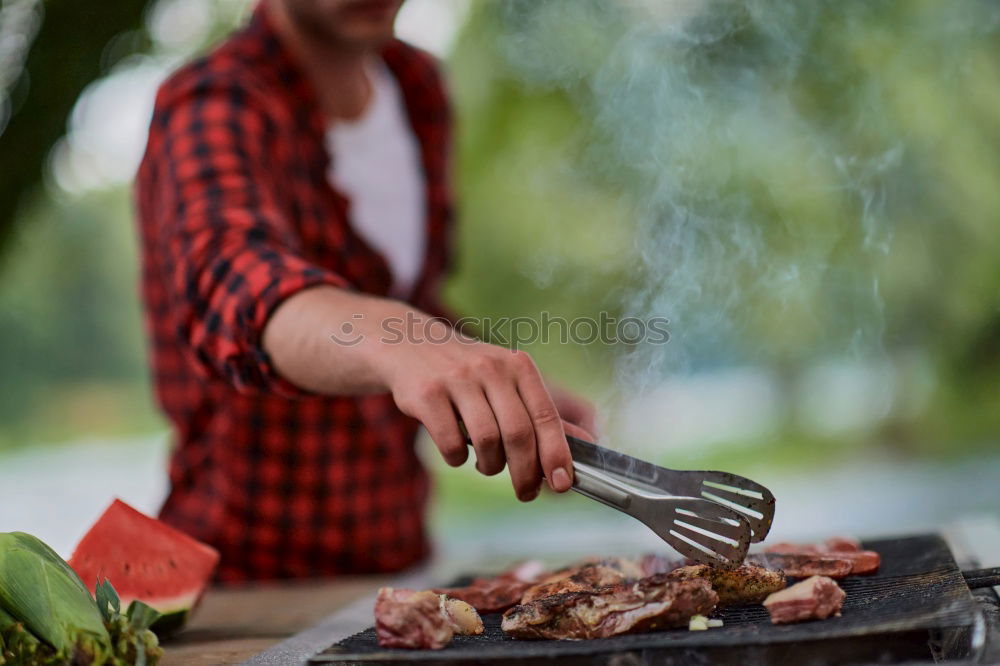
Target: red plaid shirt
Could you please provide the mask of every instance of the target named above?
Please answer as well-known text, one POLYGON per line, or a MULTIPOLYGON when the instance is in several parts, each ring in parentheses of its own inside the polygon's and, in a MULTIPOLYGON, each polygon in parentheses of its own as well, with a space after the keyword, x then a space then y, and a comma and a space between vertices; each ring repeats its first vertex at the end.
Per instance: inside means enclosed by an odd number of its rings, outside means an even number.
MULTIPOLYGON (((304 393, 276 375, 259 339, 269 314, 284 299, 309 286, 327 284, 385 296, 391 281, 387 262, 350 227, 347 200, 328 185, 324 121, 315 94, 278 38, 265 11, 259 7, 248 25, 207 56, 180 69, 160 88, 136 188, 142 248, 142 286, 157 397, 172 425, 177 439, 170 466, 171 490, 160 518, 219 549, 222 557, 218 578, 225 581, 395 571, 424 558, 429 551, 424 518, 429 481, 413 449, 417 423, 399 412, 389 395, 329 398, 304 393)), ((397 40, 383 50, 382 57, 399 82, 409 120, 420 146, 426 187, 428 248, 423 269, 410 301, 434 312, 438 287, 445 269, 451 206, 447 169, 450 133, 450 109, 433 58, 397 40)))

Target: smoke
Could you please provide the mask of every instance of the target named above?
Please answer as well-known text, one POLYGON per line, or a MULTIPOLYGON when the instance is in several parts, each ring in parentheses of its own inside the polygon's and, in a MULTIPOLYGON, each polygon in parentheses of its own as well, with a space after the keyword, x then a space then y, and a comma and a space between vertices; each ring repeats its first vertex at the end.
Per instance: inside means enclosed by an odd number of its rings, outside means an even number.
POLYGON ((931 52, 935 80, 947 87, 949 73, 962 67, 964 51, 953 47, 998 21, 996 8, 980 1, 950 2, 839 0, 792 2, 785 0, 657 0, 622 2, 524 0, 503 5, 501 46, 513 70, 530 87, 566 90, 594 130, 581 166, 612 190, 625 193, 632 206, 637 261, 633 281, 621 298, 626 315, 671 319, 671 344, 637 347, 624 354, 618 365, 619 383, 636 388, 658 384, 665 376, 717 364, 762 363, 793 365, 809 358, 844 355, 860 358, 882 354, 886 323, 880 275, 916 186, 908 129, 899 122, 900 114, 922 110, 901 108, 892 84, 916 63, 925 65, 931 52))

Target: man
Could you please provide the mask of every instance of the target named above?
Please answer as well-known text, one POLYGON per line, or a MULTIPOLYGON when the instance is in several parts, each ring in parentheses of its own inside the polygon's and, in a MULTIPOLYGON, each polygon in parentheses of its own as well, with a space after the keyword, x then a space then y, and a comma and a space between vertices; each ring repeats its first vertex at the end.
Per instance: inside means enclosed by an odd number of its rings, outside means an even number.
POLYGON ((448 182, 450 112, 436 67, 427 55, 391 37, 399 0, 263 0, 248 26, 205 57, 177 71, 160 89, 136 188, 143 252, 143 287, 157 396, 179 438, 170 467, 171 490, 161 518, 221 550, 220 578, 226 581, 398 570, 428 554, 424 522, 427 479, 412 446, 421 422, 449 465, 461 465, 468 456, 463 424, 475 448, 477 470, 489 475, 508 467, 517 497, 527 502, 537 496, 544 477, 555 492, 566 492, 573 479, 563 420, 587 426, 590 408, 571 396, 550 394, 529 356, 461 337, 439 318, 438 290, 447 265, 452 202, 448 182))

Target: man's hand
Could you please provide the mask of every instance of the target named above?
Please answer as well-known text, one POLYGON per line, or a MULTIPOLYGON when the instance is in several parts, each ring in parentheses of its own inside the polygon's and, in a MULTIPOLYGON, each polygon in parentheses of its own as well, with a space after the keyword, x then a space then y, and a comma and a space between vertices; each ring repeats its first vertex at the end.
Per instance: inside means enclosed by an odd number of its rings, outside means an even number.
POLYGON ((463 422, 475 449, 477 470, 486 475, 498 474, 507 466, 518 498, 528 502, 537 496, 544 475, 553 491, 564 492, 571 487, 573 471, 560 413, 531 358, 524 352, 512 351, 445 331, 443 321, 429 321, 424 336, 437 340, 449 336, 447 341, 438 343, 420 342, 384 347, 381 372, 400 409, 423 423, 447 463, 456 466, 463 464, 468 457, 468 447, 458 421, 463 422))
MULTIPOLYGON (((538 496, 543 476, 554 491, 565 492, 572 485, 573 471, 561 414, 577 426, 592 423, 592 411, 581 402, 568 400, 562 393, 558 405, 552 398, 531 358, 525 352, 516 352, 461 336, 443 322, 397 302, 366 296, 328 286, 306 290, 288 299, 273 313, 264 332, 264 345, 278 371, 290 381, 306 389, 330 395, 352 395, 389 390, 400 410, 422 422, 446 461, 455 467, 467 461, 468 447, 458 421, 463 421, 476 450, 477 470, 491 476, 508 466, 517 497, 526 502, 538 496), (383 323, 391 319, 417 322, 401 340, 386 341, 383 323), (330 336, 343 336, 344 323, 352 323, 352 345, 336 344, 330 336)), ((568 425, 575 435, 589 436, 568 425)))

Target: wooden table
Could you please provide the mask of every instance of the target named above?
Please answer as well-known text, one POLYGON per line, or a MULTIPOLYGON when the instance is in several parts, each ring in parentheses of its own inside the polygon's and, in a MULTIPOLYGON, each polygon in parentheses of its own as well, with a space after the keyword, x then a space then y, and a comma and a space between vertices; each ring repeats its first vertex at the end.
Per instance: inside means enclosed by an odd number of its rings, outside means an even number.
POLYGON ((374 576, 370 577, 346 577, 330 580, 259 584, 243 587, 214 588, 208 591, 191 622, 181 633, 163 642, 165 656, 161 663, 165 666, 203 666, 219 664, 236 664, 317 623, 325 617, 385 584, 388 578, 374 576))

